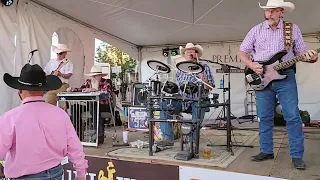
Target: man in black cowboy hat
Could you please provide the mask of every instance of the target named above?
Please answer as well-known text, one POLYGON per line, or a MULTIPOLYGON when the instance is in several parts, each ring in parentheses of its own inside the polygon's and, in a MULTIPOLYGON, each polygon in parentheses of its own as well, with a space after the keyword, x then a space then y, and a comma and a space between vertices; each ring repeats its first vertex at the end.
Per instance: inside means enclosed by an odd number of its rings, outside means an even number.
POLYGON ((58 107, 45 102, 43 98, 46 91, 55 90, 60 88, 62 84, 61 80, 55 75, 46 75, 42 68, 38 64, 34 65, 26 64, 21 71, 20 77, 13 77, 7 73, 3 77, 5 83, 9 86, 17 90, 22 101, 21 105, 7 112, 0 117, 0 160, 5 158, 5 162, 4 173, 7 178, 14 179, 53 179, 62 178, 63 174, 63 169, 60 162, 67 156, 74 165, 77 172, 77 180, 85 180, 88 163, 83 152, 83 148, 67 113, 58 107))

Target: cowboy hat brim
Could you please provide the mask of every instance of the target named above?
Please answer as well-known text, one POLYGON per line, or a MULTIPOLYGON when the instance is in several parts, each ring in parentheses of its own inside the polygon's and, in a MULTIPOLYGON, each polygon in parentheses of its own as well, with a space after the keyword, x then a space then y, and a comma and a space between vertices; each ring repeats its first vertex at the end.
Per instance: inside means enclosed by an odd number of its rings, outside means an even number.
POLYGON ((71 49, 68 48, 64 49, 58 49, 58 47, 53 45, 52 46, 52 51, 55 53, 67 52, 71 52, 71 49))
POLYGON ((198 53, 198 57, 201 57, 203 54, 202 50, 203 51, 203 49, 201 49, 197 44, 196 46, 188 48, 183 48, 185 47, 180 46, 180 54, 183 55, 184 54, 186 50, 191 49, 193 49, 197 51, 198 53))
POLYGON ((260 1, 259 4, 260 8, 265 9, 279 8, 283 8, 285 12, 292 12, 295 8, 294 4, 290 2, 285 2, 280 4, 282 5, 275 5, 265 6, 261 6, 260 1))
POLYGON ((54 75, 50 75, 46 76, 47 80, 47 83, 41 86, 32 86, 23 84, 18 81, 19 77, 14 77, 7 73, 5 73, 3 77, 4 82, 10 87, 14 89, 22 90, 37 91, 48 91, 55 90, 59 89, 62 85, 62 83, 60 79, 56 76, 54 75))

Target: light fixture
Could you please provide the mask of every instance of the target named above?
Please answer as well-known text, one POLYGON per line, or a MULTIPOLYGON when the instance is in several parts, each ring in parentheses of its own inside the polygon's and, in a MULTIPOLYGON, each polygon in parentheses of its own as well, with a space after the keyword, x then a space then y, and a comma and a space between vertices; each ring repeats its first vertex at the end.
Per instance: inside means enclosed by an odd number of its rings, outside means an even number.
POLYGON ((171 49, 171 55, 174 56, 178 55, 178 49, 171 49))
POLYGON ((163 55, 164 57, 168 57, 169 53, 169 49, 163 49, 163 55))
POLYGON ((1 0, 2 4, 5 6, 11 6, 13 4, 13 0, 1 0))

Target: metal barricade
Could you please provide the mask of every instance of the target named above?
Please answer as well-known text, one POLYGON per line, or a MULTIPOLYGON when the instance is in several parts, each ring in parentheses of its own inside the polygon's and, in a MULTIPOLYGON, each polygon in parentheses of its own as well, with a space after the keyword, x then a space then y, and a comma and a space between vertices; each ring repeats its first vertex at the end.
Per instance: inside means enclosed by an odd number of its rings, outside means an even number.
POLYGON ((57 95, 58 99, 57 106, 59 106, 59 102, 65 102, 68 108, 67 110, 71 121, 80 140, 83 146, 91 146, 98 147, 99 122, 100 117, 99 116, 100 112, 99 111, 100 100, 105 100, 110 97, 105 94, 107 93, 95 92, 86 93, 78 92, 64 92, 57 95))

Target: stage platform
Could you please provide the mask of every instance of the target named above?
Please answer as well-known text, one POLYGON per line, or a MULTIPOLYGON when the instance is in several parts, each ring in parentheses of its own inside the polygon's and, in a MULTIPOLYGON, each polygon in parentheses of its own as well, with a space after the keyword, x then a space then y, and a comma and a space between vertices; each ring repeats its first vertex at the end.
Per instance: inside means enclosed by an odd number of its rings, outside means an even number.
MULTIPOLYGON (((233 147, 234 152, 234 156, 227 152, 225 147, 217 146, 212 147, 212 157, 208 160, 202 158, 198 159, 193 159, 189 161, 182 161, 176 160, 172 157, 179 151, 179 140, 176 141, 173 148, 154 154, 154 156, 148 156, 148 148, 139 149, 135 148, 119 147, 112 147, 112 141, 111 136, 113 132, 113 128, 107 128, 106 131, 107 136, 104 144, 97 148, 93 147, 85 147, 84 149, 87 156, 129 161, 157 164, 161 164, 192 167, 219 170, 249 174, 296 180, 320 180, 320 128, 305 127, 305 161, 307 165, 307 169, 303 171, 296 170, 292 166, 289 154, 288 139, 286 132, 285 127, 275 127, 274 138, 274 145, 275 159, 262 162, 254 162, 250 161, 250 157, 259 153, 259 149, 258 124, 249 122, 237 126, 248 130, 234 130, 232 139, 233 143, 248 145, 253 145, 253 148, 233 147)), ((202 130, 200 141, 200 152, 202 153, 205 146, 211 143, 215 145, 226 144, 226 130, 212 130, 202 130)), ((139 140, 148 142, 148 134, 140 131, 129 133, 129 142, 139 140)), ((117 138, 121 143, 122 139, 122 132, 123 128, 117 127, 117 138)))

